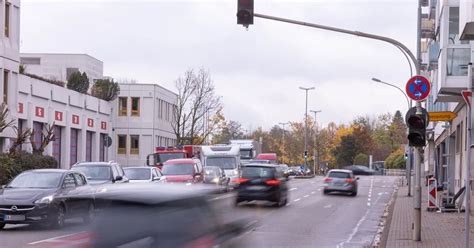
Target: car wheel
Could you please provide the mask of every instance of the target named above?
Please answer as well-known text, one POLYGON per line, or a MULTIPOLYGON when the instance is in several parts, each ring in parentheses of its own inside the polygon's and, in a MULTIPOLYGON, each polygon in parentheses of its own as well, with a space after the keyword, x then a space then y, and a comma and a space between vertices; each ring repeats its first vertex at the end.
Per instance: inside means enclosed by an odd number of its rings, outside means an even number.
POLYGON ((0 225, 0 230, 1 230, 5 227, 6 223, 1 222, 0 225))
POLYGON ((65 213, 66 213, 65 209, 63 205, 59 205, 56 216, 55 216, 54 220, 52 220, 51 226, 54 228, 58 228, 58 229, 63 227, 65 223, 65 213))
POLYGON ((89 203, 87 211, 85 214, 84 218, 83 216, 83 221, 85 224, 89 224, 92 223, 95 217, 95 208, 93 204, 94 203, 89 203))
POLYGON ((323 194, 326 195, 330 192, 326 190, 323 190, 323 194))
POLYGON ((357 191, 353 191, 351 194, 351 196, 356 196, 357 195, 357 191))

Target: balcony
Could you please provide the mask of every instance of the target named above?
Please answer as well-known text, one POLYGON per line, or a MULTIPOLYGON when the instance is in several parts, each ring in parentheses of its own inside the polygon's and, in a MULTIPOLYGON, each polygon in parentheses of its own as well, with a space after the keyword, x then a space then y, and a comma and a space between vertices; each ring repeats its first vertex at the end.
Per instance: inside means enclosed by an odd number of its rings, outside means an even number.
POLYGON ((471 49, 469 45, 451 45, 441 51, 439 62, 438 76, 438 81, 435 88, 436 90, 436 102, 455 102, 462 101, 460 94, 461 90, 466 89, 467 85, 468 64, 471 59, 471 49))

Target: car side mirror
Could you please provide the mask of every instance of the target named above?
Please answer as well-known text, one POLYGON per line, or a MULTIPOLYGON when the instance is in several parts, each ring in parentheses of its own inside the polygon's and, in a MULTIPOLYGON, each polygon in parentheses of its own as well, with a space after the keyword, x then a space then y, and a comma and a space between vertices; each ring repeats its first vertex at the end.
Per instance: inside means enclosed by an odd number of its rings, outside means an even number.
POLYGON ((359 180, 361 178, 357 177, 356 176, 356 180, 359 180))
POLYGON ((115 181, 119 181, 123 179, 123 177, 119 175, 120 176, 116 176, 115 179, 115 181))

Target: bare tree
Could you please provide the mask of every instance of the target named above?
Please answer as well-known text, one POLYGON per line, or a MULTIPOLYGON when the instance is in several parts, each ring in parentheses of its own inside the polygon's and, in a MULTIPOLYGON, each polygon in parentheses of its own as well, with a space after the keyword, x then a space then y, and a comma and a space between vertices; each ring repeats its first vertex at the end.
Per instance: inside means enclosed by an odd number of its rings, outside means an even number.
POLYGON ((0 106, 0 133, 1 133, 7 128, 12 126, 14 122, 14 120, 8 121, 7 120, 9 111, 7 106, 5 102, 3 102, 0 106))
POLYGON ((35 130, 32 131, 30 137, 30 142, 32 146, 33 152, 35 154, 43 154, 43 153, 45 149, 49 144, 50 143, 55 140, 54 127, 54 121, 53 123, 45 126, 41 132, 42 132, 41 141, 39 145, 34 142, 35 130))
POLYGON ((25 130, 20 130, 18 127, 14 126, 13 128, 17 135, 16 139, 14 141, 9 150, 9 154, 15 154, 18 150, 19 146, 20 147, 28 141, 32 135, 32 130, 29 128, 25 130))
POLYGON ((178 92, 178 101, 174 113, 174 119, 173 128, 179 143, 196 144, 202 144, 210 134, 219 121, 218 115, 222 109, 221 98, 215 94, 215 88, 209 72, 201 68, 196 74, 193 70, 186 71, 183 77, 178 78, 176 85, 178 92))

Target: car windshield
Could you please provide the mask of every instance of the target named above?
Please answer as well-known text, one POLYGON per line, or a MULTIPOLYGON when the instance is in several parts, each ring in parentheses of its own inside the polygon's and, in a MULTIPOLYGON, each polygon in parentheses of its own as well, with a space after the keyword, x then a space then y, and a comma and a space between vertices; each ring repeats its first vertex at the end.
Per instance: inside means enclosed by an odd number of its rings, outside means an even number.
POLYGON ((175 159, 185 158, 185 154, 183 153, 159 153, 157 157, 157 162, 162 163, 164 163, 168 161, 168 160, 175 159))
POLYGON ((59 172, 26 172, 17 176, 7 187, 14 188, 55 188, 59 187, 63 173, 59 172))
POLYGON ((247 166, 242 168, 242 177, 245 178, 270 178, 274 176, 274 168, 270 167, 263 167, 251 166, 247 166))
POLYGON ((131 180, 150 180, 151 178, 151 170, 147 168, 124 168, 124 171, 127 178, 131 180))
POLYGON ((204 176, 207 177, 215 177, 220 176, 219 170, 216 168, 205 168, 204 171, 204 176))
POLYGON ((243 159, 251 159, 252 157, 252 150, 240 150, 240 158, 243 159))
POLYGON ((346 172, 342 172, 332 171, 333 172, 329 172, 328 177, 331 178, 350 178, 350 174, 346 172))
POLYGON ((165 164, 163 167, 162 171, 163 175, 192 175, 193 173, 193 164, 165 164))
POLYGON ((206 160, 206 166, 216 166, 221 168, 222 169, 233 169, 237 168, 237 166, 236 159, 233 157, 208 157, 206 160))
POLYGON ((73 170, 79 171, 85 174, 88 180, 93 180, 91 181, 98 180, 111 180, 111 168, 108 166, 99 166, 90 165, 86 166, 77 166, 73 167, 73 170))

